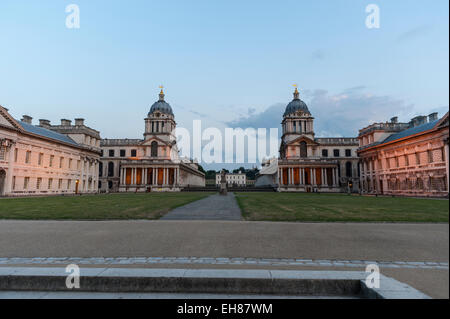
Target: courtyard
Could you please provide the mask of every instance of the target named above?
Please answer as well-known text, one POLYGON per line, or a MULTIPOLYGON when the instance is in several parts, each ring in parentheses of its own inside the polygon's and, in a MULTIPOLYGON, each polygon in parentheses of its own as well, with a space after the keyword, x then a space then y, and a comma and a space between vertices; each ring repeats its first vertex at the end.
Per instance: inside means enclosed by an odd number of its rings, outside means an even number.
POLYGON ((449 209, 448 200, 395 197, 386 197, 350 196, 343 194, 269 193, 231 193, 223 199, 211 192, 180 192, 178 193, 116 194, 20 198, 5 198, 0 200, 0 219, 37 220, 116 220, 139 219, 240 219, 250 221, 334 222, 438 222, 449 223, 449 209), (234 210, 231 217, 227 215, 227 210, 234 210))
POLYGON ((124 194, 110 194, 75 196, 33 197, 23 198, 8 198, 0 199, 0 219, 43 220, 103 220, 126 219, 158 219, 169 211, 176 208, 201 199, 211 195, 211 193, 187 192, 180 193, 161 193, 139 194, 128 193, 124 194))
POLYGON ((245 220, 260 221, 288 221, 311 222, 449 222, 449 204, 448 200, 395 197, 379 197, 338 194, 278 193, 237 193, 236 198, 241 209, 245 220))

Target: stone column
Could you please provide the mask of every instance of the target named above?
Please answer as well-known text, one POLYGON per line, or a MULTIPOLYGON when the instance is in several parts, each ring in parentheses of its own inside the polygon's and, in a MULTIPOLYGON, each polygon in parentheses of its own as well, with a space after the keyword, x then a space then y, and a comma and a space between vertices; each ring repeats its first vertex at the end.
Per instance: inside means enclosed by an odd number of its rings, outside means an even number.
MULTIPOLYGON (((11 193, 12 191, 12 178, 14 174, 14 155, 15 149, 14 144, 9 148, 8 159, 8 169, 6 173, 4 185, 4 194, 7 195, 11 193)), ((17 176, 16 178, 16 186, 17 184, 17 176)))
POLYGON ((449 140, 448 138, 444 141, 445 155, 445 161, 446 171, 447 189, 447 193, 449 193, 450 186, 449 179, 450 181, 449 170, 449 140))
POLYGON ((301 170, 301 176, 302 182, 301 180, 302 185, 305 185, 306 184, 305 179, 305 170, 303 167, 301 170))

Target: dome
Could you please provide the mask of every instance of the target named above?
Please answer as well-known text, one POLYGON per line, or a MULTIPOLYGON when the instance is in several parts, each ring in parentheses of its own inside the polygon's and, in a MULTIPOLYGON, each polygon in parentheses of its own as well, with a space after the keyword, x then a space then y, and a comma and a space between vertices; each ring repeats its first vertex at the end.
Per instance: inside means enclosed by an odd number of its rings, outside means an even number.
POLYGON ((287 116, 288 115, 294 113, 298 111, 301 111, 305 113, 310 114, 309 110, 305 102, 302 101, 299 97, 299 93, 297 89, 297 87, 294 93, 294 98, 287 106, 285 112, 283 116, 287 116))
POLYGON ((164 94, 162 88, 161 91, 159 95, 159 100, 152 105, 148 114, 150 117, 150 113, 151 114, 158 111, 161 113, 171 115, 173 116, 174 115, 171 107, 164 99, 164 94))
POLYGON ((151 107, 150 112, 149 110, 149 115, 157 111, 158 111, 165 114, 172 115, 173 115, 173 112, 171 107, 167 102, 163 101, 156 101, 151 107))

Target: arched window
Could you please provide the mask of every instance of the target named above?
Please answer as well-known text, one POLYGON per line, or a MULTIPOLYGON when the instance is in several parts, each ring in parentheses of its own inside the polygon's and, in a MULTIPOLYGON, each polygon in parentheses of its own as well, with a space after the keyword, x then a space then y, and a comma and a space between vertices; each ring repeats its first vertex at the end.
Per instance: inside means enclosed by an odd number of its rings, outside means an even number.
POLYGON ((352 177, 352 163, 348 161, 347 163, 346 161, 346 176, 348 177, 352 177))
POLYGON ((113 162, 109 162, 108 165, 108 177, 110 177, 114 176, 114 164, 113 162))
POLYGON ((307 157, 307 143, 305 141, 301 141, 303 142, 300 142, 300 157, 304 158, 307 157))
POLYGON ((151 144, 151 157, 157 157, 158 155, 158 143, 155 141, 154 140, 151 144))
POLYGON ((102 177, 103 175, 103 163, 101 162, 99 162, 99 177, 102 177))

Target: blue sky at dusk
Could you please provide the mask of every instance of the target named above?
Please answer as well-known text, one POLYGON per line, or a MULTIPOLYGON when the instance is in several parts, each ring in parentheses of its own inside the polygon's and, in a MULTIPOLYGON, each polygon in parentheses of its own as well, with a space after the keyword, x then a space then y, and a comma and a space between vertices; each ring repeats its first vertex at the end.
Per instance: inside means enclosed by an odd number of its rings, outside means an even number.
POLYGON ((88 125, 100 131, 103 138, 142 138, 144 119, 152 103, 157 100, 158 86, 162 83, 166 88, 166 100, 173 107, 178 125, 190 128, 193 119, 201 119, 205 127, 245 126, 278 127, 286 104, 292 99, 292 83, 298 83, 302 99, 307 103, 314 117, 317 136, 357 136, 358 129, 375 121, 384 121, 396 115, 405 122, 418 113, 426 115, 437 110, 441 115, 448 110, 449 63, 448 0, 418 1, 405 0, 261 1, 196 1, 75 1, 0 1, 0 104, 8 108, 14 117, 19 118, 24 114, 57 122, 62 118, 84 117, 88 125), (67 29, 65 7, 72 2, 80 7, 80 29, 67 29), (380 7, 380 29, 366 29, 366 5, 374 3, 380 7))

